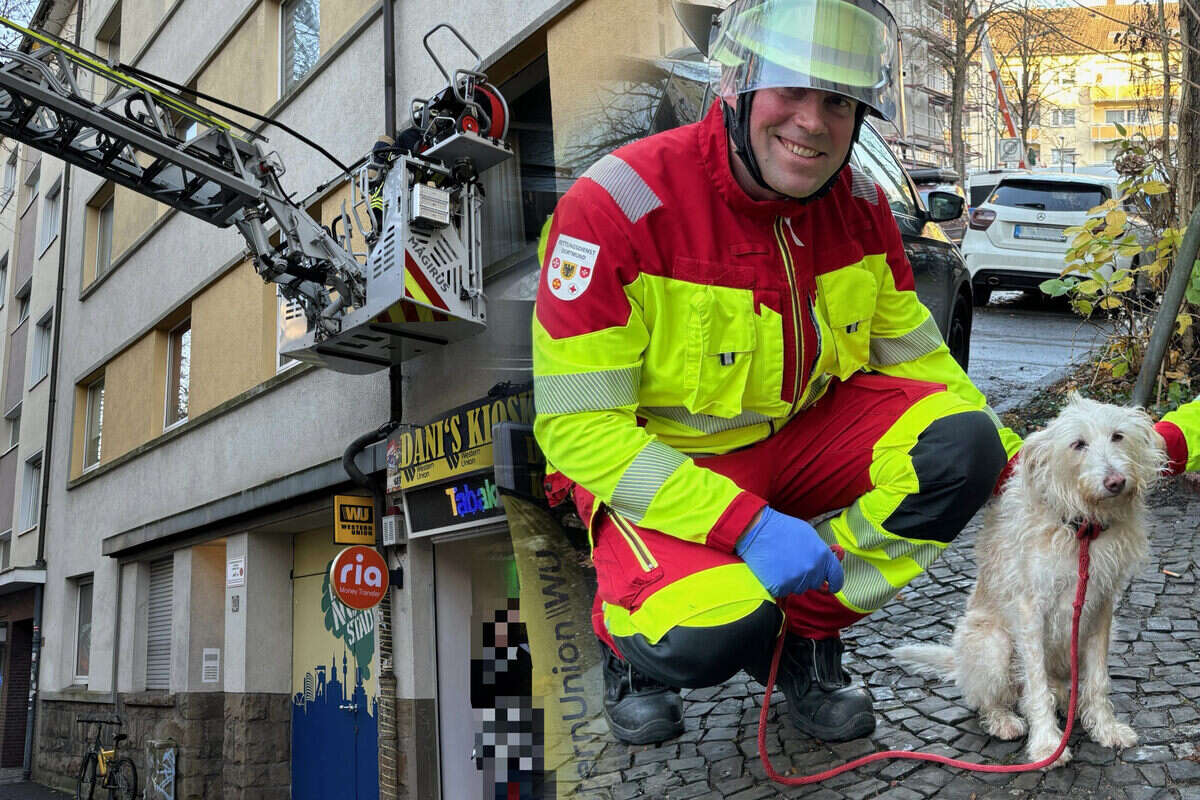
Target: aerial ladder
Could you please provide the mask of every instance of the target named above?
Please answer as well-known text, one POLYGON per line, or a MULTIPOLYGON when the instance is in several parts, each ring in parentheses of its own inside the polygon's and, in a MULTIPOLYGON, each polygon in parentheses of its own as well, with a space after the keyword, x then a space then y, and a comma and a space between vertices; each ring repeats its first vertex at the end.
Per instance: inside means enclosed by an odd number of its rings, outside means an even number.
POLYGON ((450 75, 431 49, 430 35, 447 27, 477 59, 478 55, 455 29, 443 23, 425 35, 424 46, 449 84, 438 95, 413 101, 411 125, 392 143, 385 143, 348 168, 341 165, 350 184, 350 203, 325 227, 289 197, 279 181, 286 168, 262 135, 193 101, 162 79, 106 59, 47 33, 32 30, 0 17, 0 22, 24 36, 18 49, 0 49, 0 134, 214 225, 236 228, 245 240, 255 270, 266 281, 277 284, 290 312, 282 322, 282 354, 344 373, 362 374, 387 368, 434 348, 474 335, 486 328, 486 302, 482 287, 480 173, 513 155, 506 141, 508 110, 503 98, 477 65, 450 75))

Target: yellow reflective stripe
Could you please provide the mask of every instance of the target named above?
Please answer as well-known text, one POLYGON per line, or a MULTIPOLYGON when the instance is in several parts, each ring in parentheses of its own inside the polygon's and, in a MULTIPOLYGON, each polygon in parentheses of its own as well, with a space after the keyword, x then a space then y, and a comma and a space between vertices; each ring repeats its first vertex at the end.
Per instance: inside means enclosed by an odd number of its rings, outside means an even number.
POLYGON ((111 68, 107 64, 69 46, 33 30, 20 25, 5 17, 0 16, 0 22, 45 45, 61 52, 77 63, 94 71, 104 74, 106 78, 122 85, 144 91, 175 110, 194 120, 228 131, 239 138, 246 139, 233 132, 228 124, 212 117, 203 110, 180 99, 167 94, 152 86, 111 68))
POLYGON ((870 343, 870 364, 880 366, 888 366, 913 360, 934 351, 943 345, 943 338, 932 316, 928 316, 920 325, 907 333, 895 338, 872 337, 870 343))
POLYGON ((556 414, 615 409, 629 406, 636 407, 640 368, 631 368, 562 375, 534 375, 535 408, 538 414, 556 414))
POLYGON ((612 494, 611 506, 621 514, 636 522, 641 522, 657 492, 676 470, 690 461, 686 455, 656 440, 652 440, 637 454, 621 476, 612 494))
POLYGON ((652 644, 657 643, 671 628, 681 625, 692 627, 713 627, 737 621, 756 611, 764 601, 774 602, 767 591, 744 563, 736 562, 708 569, 683 577, 664 586, 649 596, 635 613, 616 605, 605 603, 603 609, 605 625, 613 636, 630 636, 636 633, 642 634, 652 644))
POLYGON ((623 537, 637 560, 643 571, 649 572, 656 568, 658 564, 655 558, 636 531, 620 514, 610 508, 605 508, 606 512, 610 519, 623 537))

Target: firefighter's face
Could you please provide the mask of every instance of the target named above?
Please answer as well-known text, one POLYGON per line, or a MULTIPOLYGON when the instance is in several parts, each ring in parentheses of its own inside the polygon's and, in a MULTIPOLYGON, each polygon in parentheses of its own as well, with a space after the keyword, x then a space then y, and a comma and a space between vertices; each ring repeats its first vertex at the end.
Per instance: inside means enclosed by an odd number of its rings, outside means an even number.
MULTIPOLYGON (((772 88, 756 91, 750 113, 750 142, 764 179, 778 194, 796 198, 806 197, 814 193, 830 179, 844 162, 852 144, 857 106, 856 101, 831 92, 802 88, 772 88)), ((765 190, 752 179, 748 181, 757 192, 751 190, 739 175, 739 181, 750 194, 764 199, 765 190)), ((734 158, 734 165, 741 166, 740 159, 734 158)))

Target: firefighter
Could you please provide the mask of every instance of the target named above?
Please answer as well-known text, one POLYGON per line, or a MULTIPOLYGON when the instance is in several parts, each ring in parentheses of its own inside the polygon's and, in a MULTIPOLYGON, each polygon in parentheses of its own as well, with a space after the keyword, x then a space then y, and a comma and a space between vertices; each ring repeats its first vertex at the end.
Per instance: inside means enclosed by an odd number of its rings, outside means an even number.
POLYGON ((876 726, 870 694, 843 670, 840 630, 881 607, 935 560, 985 501, 1020 440, 1001 424, 949 352, 930 313, 920 302, 886 194, 848 161, 867 112, 894 121, 902 92, 898 29, 879 0, 737 0, 721 14, 709 53, 722 65, 718 99, 703 121, 628 144, 597 162, 560 200, 541 241, 542 271, 533 323, 536 437, 547 458, 550 502, 571 498, 590 532, 598 588, 592 614, 605 657, 605 715, 616 738, 638 744, 662 741, 683 732, 679 687, 715 686, 742 668, 763 682, 775 637, 787 630, 779 681, 795 726, 822 741, 841 741, 868 735, 876 726), (841 565, 830 550, 835 543, 846 550, 841 565))

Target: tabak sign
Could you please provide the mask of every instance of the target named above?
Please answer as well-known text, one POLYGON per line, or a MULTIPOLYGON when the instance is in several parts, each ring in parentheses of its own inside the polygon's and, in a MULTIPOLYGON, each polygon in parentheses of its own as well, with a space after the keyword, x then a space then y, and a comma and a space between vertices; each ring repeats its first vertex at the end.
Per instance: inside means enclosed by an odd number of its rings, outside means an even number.
POLYGON ((389 438, 387 454, 387 491, 404 491, 492 468, 493 464, 493 426, 502 422, 532 423, 535 414, 532 389, 524 388, 504 396, 486 398, 461 406, 426 424, 399 430, 389 438))

